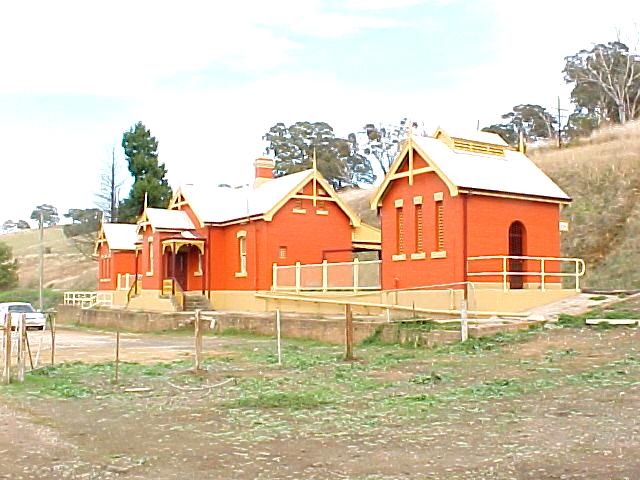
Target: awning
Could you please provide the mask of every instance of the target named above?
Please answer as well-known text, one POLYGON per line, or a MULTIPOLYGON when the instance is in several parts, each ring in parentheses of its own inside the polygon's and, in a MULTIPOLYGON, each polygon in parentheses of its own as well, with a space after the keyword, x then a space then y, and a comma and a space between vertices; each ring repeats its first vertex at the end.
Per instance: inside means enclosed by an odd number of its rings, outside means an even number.
POLYGON ((167 247, 171 248, 172 253, 176 253, 182 246, 193 246, 197 248, 203 256, 205 252, 205 239, 198 237, 190 231, 182 231, 179 237, 174 237, 162 240, 162 251, 164 252, 167 247))

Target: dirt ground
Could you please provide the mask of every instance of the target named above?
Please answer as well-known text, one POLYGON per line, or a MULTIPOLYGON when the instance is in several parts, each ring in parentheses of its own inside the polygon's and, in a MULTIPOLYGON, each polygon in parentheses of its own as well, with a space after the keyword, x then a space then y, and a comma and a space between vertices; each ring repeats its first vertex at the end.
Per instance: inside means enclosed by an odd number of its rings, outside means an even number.
POLYGON ((356 363, 342 362, 340 347, 292 340, 285 341, 283 367, 276 364, 274 340, 239 336, 205 337, 205 371, 197 376, 189 372, 192 338, 187 335, 122 335, 122 359, 144 363, 123 365, 120 385, 113 385, 113 364, 90 365, 112 360, 114 333, 58 330, 58 359, 68 361, 81 360, 90 366, 71 363, 0 390, 0 451, 8 461, 0 463, 0 478, 23 479, 39 478, 216 479, 388 479, 457 478, 472 479, 545 478, 634 479, 640 476, 640 425, 637 414, 640 407, 640 331, 628 328, 606 329, 550 328, 457 346, 421 350, 379 345, 358 346, 356 363), (139 392, 125 392, 132 387, 147 389, 139 392))

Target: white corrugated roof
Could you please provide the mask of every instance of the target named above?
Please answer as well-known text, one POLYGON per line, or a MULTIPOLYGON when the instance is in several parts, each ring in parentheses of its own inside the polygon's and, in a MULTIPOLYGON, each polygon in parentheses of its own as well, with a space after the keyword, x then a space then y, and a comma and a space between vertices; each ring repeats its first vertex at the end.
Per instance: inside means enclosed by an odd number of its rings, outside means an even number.
POLYGON ((154 229, 186 230, 192 230, 196 228, 186 212, 178 210, 172 210, 153 208, 146 208, 144 213, 146 214, 148 220, 154 229))
POLYGON ((267 181, 255 188, 249 187, 239 189, 224 187, 206 187, 194 185, 182 185, 180 190, 200 220, 206 223, 219 223, 238 219, 243 217, 260 215, 268 212, 289 194, 295 188, 313 175, 313 170, 306 170, 267 181))
POLYGON ((137 224, 131 224, 104 223, 102 226, 106 240, 110 249, 113 250, 135 250, 135 246, 137 239, 137 224))
POLYGON ((522 153, 509 149, 505 149, 505 156, 482 154, 452 149, 442 141, 431 137, 412 136, 417 145, 454 185, 460 188, 465 188, 553 198, 554 199, 570 200, 569 196, 544 173, 538 166, 522 153))

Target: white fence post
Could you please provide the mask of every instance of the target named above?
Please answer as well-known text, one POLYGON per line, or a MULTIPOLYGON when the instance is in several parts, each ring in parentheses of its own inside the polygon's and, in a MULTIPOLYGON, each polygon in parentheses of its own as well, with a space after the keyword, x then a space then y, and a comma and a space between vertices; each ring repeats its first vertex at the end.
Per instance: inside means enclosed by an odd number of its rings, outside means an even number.
POLYGON ((274 291, 278 289, 277 280, 278 273, 277 268, 278 268, 276 263, 274 262, 272 265, 272 290, 274 291))
POLYGON ((507 258, 503 257, 502 261, 503 277, 503 291, 507 292, 507 258))
POLYGON ((328 263, 326 259, 324 259, 322 263, 322 291, 326 293, 328 289, 328 263))
POLYGON ((467 306, 467 302, 464 298, 461 302, 461 307, 460 311, 461 317, 461 340, 465 342, 468 338, 468 329, 467 306))
POLYGON ((358 288, 359 278, 359 260, 360 259, 356 258, 353 261, 353 288, 354 292, 357 292, 358 288))
POLYGON ((541 291, 544 292, 545 290, 545 259, 543 258, 540 260, 541 264, 541 291))
POLYGON ((296 293, 300 293, 301 281, 301 264, 300 262, 296 262, 295 267, 295 289, 296 293))
POLYGON ((276 309, 276 323, 277 343, 277 347, 278 365, 282 365, 281 341, 281 313, 280 308, 276 309))

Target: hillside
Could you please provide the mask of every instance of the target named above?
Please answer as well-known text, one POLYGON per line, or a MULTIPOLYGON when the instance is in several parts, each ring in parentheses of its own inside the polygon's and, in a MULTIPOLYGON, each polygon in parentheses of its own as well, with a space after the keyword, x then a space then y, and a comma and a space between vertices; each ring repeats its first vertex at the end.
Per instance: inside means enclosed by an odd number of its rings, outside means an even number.
POLYGON ((576 145, 560 150, 548 148, 530 152, 532 159, 574 199, 573 204, 565 208, 562 217, 570 222, 570 232, 563 234, 563 255, 583 257, 587 263, 587 275, 584 286, 603 288, 640 288, 640 270, 637 266, 640 259, 640 123, 636 122, 621 127, 603 129, 591 138, 576 145))
MULTIPOLYGON (((72 241, 65 237, 61 226, 44 229, 44 245, 45 249, 44 264, 44 287, 62 290, 74 290, 95 289, 97 273, 97 262, 80 253, 75 247, 72 241)), ((4 242, 12 248, 14 257, 18 259, 19 265, 19 283, 21 287, 37 287, 38 283, 39 251, 39 230, 27 230, 0 236, 0 241, 4 242)))

